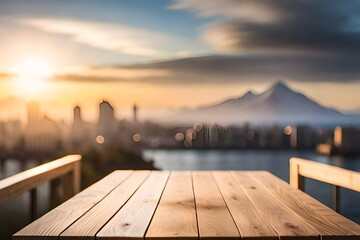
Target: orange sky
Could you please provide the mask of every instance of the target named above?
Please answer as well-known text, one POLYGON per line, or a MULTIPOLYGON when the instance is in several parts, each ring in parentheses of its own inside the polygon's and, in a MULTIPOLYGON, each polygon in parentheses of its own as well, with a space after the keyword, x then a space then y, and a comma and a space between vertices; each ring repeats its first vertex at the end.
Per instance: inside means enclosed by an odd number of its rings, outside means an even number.
POLYGON ((196 0, 148 1, 108 1, 107 5, 99 1, 77 1, 67 5, 63 1, 16 0, 12 1, 0 1, 0 53, 0 101, 12 96, 42 102, 46 113, 55 117, 71 118, 71 109, 77 104, 83 107, 85 115, 90 119, 96 117, 97 105, 104 98, 114 105, 119 117, 128 116, 134 103, 140 107, 140 117, 156 115, 165 110, 200 106, 219 102, 232 97, 238 97, 250 90, 261 92, 280 79, 296 90, 302 92, 323 105, 347 111, 360 109, 360 79, 358 45, 359 34, 358 25, 359 14, 356 10, 357 1, 350 1, 347 8, 333 7, 325 8, 318 2, 293 1, 287 5, 261 0, 257 2, 224 0, 220 6, 215 0, 206 0, 200 4, 196 0), (315 25, 308 21, 319 15, 325 17, 315 25), (305 6, 313 11, 299 13, 305 6), (340 20, 336 24, 328 25, 334 19, 340 20))

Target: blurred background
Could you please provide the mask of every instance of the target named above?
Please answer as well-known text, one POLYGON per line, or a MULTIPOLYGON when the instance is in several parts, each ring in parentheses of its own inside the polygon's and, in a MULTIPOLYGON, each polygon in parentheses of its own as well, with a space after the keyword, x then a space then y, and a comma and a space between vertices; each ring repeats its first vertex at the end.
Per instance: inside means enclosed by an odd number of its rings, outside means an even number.
MULTIPOLYGON (((266 170, 289 182, 289 158, 299 157, 360 172, 360 13, 360 3, 355 0, 342 4, 340 0, 303 1, 229 0, 215 1, 175 0, 89 1, 22 0, 0 1, 0 180, 67 154, 78 153, 82 155, 82 188, 87 187, 116 169, 199 170, 266 170)), ((30 222, 29 196, 24 194, 0 205, 0 238, 5 239, 30 222)), ((360 197, 358 193, 342 188, 341 214, 360 224, 360 197)), ((331 185, 306 179, 306 192, 327 205, 331 206, 331 185)), ((39 188, 39 217, 60 203, 59 196, 50 194, 48 182, 39 188)))

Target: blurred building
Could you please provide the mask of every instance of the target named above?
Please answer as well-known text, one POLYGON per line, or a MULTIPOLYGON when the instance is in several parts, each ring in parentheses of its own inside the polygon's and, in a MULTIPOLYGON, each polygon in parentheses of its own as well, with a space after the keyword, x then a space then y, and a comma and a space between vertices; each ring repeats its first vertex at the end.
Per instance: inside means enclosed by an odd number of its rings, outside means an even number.
POLYGON ((100 135, 104 138, 104 142, 111 141, 115 140, 116 137, 118 132, 118 126, 117 121, 114 114, 114 110, 112 106, 111 106, 109 102, 103 100, 100 104, 99 107, 99 114, 98 131, 98 135, 100 135))
POLYGON ((137 113, 138 109, 136 104, 134 104, 133 109, 133 121, 135 124, 138 120, 137 117, 137 113))
POLYGON ((84 121, 81 114, 81 109, 78 105, 74 108, 73 117, 73 122, 71 128, 71 136, 72 148, 76 149, 87 146, 94 143, 96 137, 92 125, 89 123, 84 121))
POLYGON ((334 145, 336 149, 334 150, 341 153, 348 154, 359 153, 360 151, 360 128, 350 127, 336 127, 334 131, 334 145))
POLYGON ((291 126, 290 139, 290 145, 292 148, 301 149, 307 149, 314 148, 315 146, 314 139, 314 135, 312 130, 310 126, 304 125, 301 125, 297 126, 291 126))
POLYGON ((61 135, 61 131, 57 123, 53 120, 47 117, 40 118, 40 110, 39 104, 35 102, 28 103, 28 123, 25 129, 24 134, 24 147, 26 151, 39 152, 54 152, 62 149, 63 144, 61 135))
POLYGON ((22 133, 22 126, 20 120, 13 120, 5 122, 0 122, 0 148, 7 151, 13 150, 21 145, 22 133))
POLYGON ((40 107, 39 103, 35 102, 36 101, 32 101, 28 103, 27 108, 27 123, 28 125, 32 125, 32 124, 37 122, 40 118, 41 116, 40 111, 40 107))

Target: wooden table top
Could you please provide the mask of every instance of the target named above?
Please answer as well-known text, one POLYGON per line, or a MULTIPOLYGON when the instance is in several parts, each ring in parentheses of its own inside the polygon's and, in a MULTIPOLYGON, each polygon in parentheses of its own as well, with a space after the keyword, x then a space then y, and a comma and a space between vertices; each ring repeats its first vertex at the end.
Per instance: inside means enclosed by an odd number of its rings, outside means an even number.
POLYGON ((360 239, 360 226, 330 209, 303 192, 292 188, 286 183, 268 172, 260 171, 143 171, 115 171, 27 226, 14 235, 12 239, 128 239, 211 239, 215 238, 222 239, 322 239, 360 239))

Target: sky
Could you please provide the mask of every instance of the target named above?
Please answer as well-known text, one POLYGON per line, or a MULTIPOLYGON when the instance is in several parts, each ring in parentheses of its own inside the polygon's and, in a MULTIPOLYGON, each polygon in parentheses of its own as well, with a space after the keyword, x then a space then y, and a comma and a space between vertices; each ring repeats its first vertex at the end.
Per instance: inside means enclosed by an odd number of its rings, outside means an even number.
POLYGON ((250 89, 256 92, 264 90, 280 79, 324 105, 347 111, 360 109, 360 7, 360 1, 348 0, 345 5, 341 0, 295 0, 291 1, 279 0, 205 0, 201 1, 195 0, 71 0, 58 1, 52 0, 0 0, 0 102, 12 96, 41 101, 47 114, 55 116, 71 116, 71 110, 77 104, 81 106, 85 115, 95 116, 98 103, 103 99, 109 100, 115 108, 118 116, 127 116, 135 102, 139 107, 141 115, 146 116, 170 109, 189 108, 219 102, 227 98, 240 96, 250 89))

